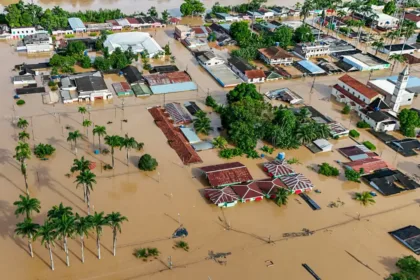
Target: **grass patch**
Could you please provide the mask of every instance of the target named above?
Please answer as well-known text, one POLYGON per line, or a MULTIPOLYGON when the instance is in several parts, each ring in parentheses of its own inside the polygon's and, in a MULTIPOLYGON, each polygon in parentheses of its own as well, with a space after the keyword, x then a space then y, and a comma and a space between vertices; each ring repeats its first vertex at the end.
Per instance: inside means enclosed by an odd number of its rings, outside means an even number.
POLYGON ((265 145, 260 149, 263 151, 267 153, 272 154, 274 152, 274 148, 272 147, 270 147, 266 145, 265 145))
POLYGON ((189 250, 189 246, 187 242, 183 241, 179 241, 175 243, 175 247, 178 248, 182 249, 188 252, 189 250))
POLYGON ((356 126, 359 128, 369 128, 370 126, 367 122, 363 121, 358 121, 360 122, 357 122, 356 126))
POLYGON ((160 253, 157 248, 153 248, 147 247, 149 248, 143 248, 135 249, 133 255, 137 258, 142 259, 146 262, 149 257, 158 257, 160 253))
POLYGON ((63 37, 68 38, 73 38, 76 36, 72 34, 67 34, 63 37))
POLYGON ((301 163, 298 159, 293 157, 293 158, 287 160, 286 162, 289 164, 301 164, 301 163))

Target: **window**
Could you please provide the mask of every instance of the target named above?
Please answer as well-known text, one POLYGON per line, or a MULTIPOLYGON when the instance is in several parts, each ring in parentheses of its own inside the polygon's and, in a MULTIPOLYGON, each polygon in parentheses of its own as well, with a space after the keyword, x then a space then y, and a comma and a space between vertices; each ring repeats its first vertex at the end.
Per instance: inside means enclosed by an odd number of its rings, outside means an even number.
POLYGON ((406 101, 411 101, 412 99, 411 98, 406 101))

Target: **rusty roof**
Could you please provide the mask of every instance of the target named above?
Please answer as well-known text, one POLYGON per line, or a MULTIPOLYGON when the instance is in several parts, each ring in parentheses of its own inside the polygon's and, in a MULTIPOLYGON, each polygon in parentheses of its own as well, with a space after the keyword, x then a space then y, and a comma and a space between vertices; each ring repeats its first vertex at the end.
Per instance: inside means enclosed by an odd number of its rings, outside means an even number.
POLYGON ((380 94, 376 91, 362 83, 350 76, 346 74, 346 75, 343 76, 339 78, 340 81, 357 91, 361 94, 368 98, 368 99, 372 99, 380 94))
POLYGON ((126 18, 127 21, 131 24, 139 24, 139 21, 137 19, 133 18, 126 18))
POLYGON ((209 182, 211 186, 217 186, 226 185, 245 182, 250 181, 253 179, 247 168, 242 164, 238 162, 234 162, 232 163, 228 163, 216 165, 201 167, 200 169, 204 171, 208 178, 209 182))
POLYGON ((281 188, 286 188, 286 186, 280 179, 276 178, 266 178, 268 179, 263 179, 255 181, 256 182, 258 187, 262 190, 262 192, 268 196, 270 196, 275 195, 278 189, 281 188))
POLYGON ((282 48, 277 46, 272 46, 270 47, 257 50, 265 56, 271 59, 282 59, 291 58, 295 57, 282 48))
POLYGON ((266 78, 266 76, 263 70, 247 70, 246 69, 245 74, 248 78, 248 79, 265 78, 266 78))
POLYGON ((175 71, 177 72, 165 73, 158 73, 146 75, 143 76, 146 80, 150 86, 162 85, 180 83, 192 81, 189 75, 185 72, 181 71, 175 71))
POLYGON ((385 161, 379 158, 373 157, 374 158, 370 158, 362 159, 342 164, 351 168, 356 171, 358 171, 362 168, 364 169, 364 173, 370 173, 377 170, 386 168, 390 168, 390 165, 385 161))

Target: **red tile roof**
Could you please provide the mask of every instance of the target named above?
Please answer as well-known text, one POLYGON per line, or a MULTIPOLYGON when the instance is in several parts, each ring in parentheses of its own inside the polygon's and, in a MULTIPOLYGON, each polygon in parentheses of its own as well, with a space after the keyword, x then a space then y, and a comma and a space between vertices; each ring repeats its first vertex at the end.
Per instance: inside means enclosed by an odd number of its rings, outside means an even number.
POLYGON ((343 76, 339 78, 339 80, 360 93, 369 99, 372 99, 377 96, 380 95, 378 92, 369 87, 350 76, 346 74, 346 75, 343 76))
POLYGON ((263 70, 247 70, 246 69, 245 74, 248 78, 248 79, 265 78, 266 76, 263 70))
POLYGON ((349 99, 363 107, 367 106, 367 104, 346 90, 342 88, 342 87, 337 84, 332 87, 335 89, 345 96, 345 97, 349 98, 349 99))
POLYGON ((275 196, 278 189, 281 188, 286 188, 286 186, 280 179, 276 178, 266 178, 268 179, 263 179, 255 181, 257 185, 262 191, 263 193, 269 197, 275 196))
POLYGON ((411 21, 415 22, 419 22, 420 21, 420 17, 410 13, 406 13, 405 15, 405 19, 411 21))
POLYGON ((271 46, 271 47, 259 49, 258 51, 268 58, 271 59, 282 59, 291 58, 295 57, 285 50, 277 46, 271 46))
POLYGON ((273 177, 277 177, 285 175, 287 175, 295 173, 293 169, 287 162, 285 159, 281 160, 276 159, 276 160, 270 162, 264 163, 264 170, 269 173, 269 176, 273 177))
POLYGON ((247 168, 242 164, 238 162, 229 163, 209 166, 199 168, 206 173, 208 179, 211 186, 217 186, 226 185, 244 182, 250 181, 253 179, 247 168))
POLYGON ((410 54, 403 54, 404 58, 405 58, 407 63, 411 65, 412 64, 416 64, 420 63, 420 58, 417 57, 410 54))
POLYGON ((286 185, 289 190, 294 192, 301 191, 306 191, 310 190, 314 187, 309 179, 307 179, 304 175, 300 174, 294 174, 289 176, 285 176, 281 178, 282 182, 286 185))
POLYGON ((172 19, 171 17, 169 21, 172 23, 177 23, 181 21, 181 19, 174 17, 172 17, 172 19))
POLYGON ((184 137, 180 131, 176 129, 166 116, 162 108, 158 107, 149 108, 149 112, 153 117, 157 126, 160 128, 167 138, 170 146, 174 149, 185 165, 202 162, 201 159, 197 153, 191 146, 184 137))
POLYGON ((389 164, 383 160, 379 158, 365 158, 367 159, 363 159, 350 162, 346 163, 343 163, 343 165, 351 168, 356 171, 358 171, 362 168, 364 169, 364 173, 370 173, 376 170, 387 168, 391 168, 389 164))
POLYGON ((131 24, 139 24, 139 21, 137 19, 133 18, 126 18, 127 21, 131 24))
POLYGON ((239 200, 239 196, 230 188, 232 187, 226 187, 222 189, 213 189, 209 188, 204 190, 205 197, 206 197, 212 202, 217 205, 223 203, 231 203, 239 200))
POLYGON ((256 182, 254 181, 255 182, 243 183, 245 184, 232 185, 231 187, 235 193, 239 196, 241 200, 246 200, 250 199, 263 198, 264 196, 263 192, 262 191, 258 186, 256 182))

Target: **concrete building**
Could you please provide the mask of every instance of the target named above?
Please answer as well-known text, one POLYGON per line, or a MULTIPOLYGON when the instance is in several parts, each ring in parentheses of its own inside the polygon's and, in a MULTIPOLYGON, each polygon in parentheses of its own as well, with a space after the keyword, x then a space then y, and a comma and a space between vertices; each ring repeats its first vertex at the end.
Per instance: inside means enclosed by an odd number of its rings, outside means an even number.
POLYGON ((232 15, 225 13, 217 13, 215 14, 217 18, 223 21, 229 22, 233 22, 238 21, 240 20, 238 16, 234 15, 232 15))
POLYGON ((21 75, 19 76, 14 76, 12 80, 14 85, 22 85, 37 84, 37 83, 34 76, 32 75, 21 75))
POLYGON ((193 29, 186 25, 176 25, 175 30, 175 38, 180 39, 178 40, 183 40, 188 37, 195 37, 195 33, 193 29))
POLYGON ((69 17, 68 22, 72 30, 77 33, 80 32, 86 32, 86 28, 84 24, 80 18, 70 18, 69 17))
POLYGON ((259 54, 261 59, 265 62, 270 65, 290 65, 292 64, 294 60, 294 56, 285 50, 277 46, 273 46, 267 48, 259 49, 259 54))
POLYGON ((378 50, 381 52, 389 55, 398 54, 414 54, 414 53, 416 50, 417 49, 412 46, 407 44, 395 44, 391 45, 386 45, 382 48, 378 50))
POLYGON ((222 64, 226 63, 225 62, 224 60, 216 56, 213 52, 209 51, 204 51, 202 52, 196 52, 195 55, 199 63, 203 66, 212 66, 222 64))
POLYGON ((11 39, 12 37, 12 35, 11 35, 9 26, 6 24, 0 24, 0 40, 4 39, 8 40, 6 39, 11 39))
POLYGON ((165 73, 159 74, 161 73, 152 74, 143 76, 150 88, 153 94, 164 94, 168 93, 190 91, 197 90, 197 86, 191 79, 188 73, 180 71, 179 72, 165 73))
POLYGON ((29 35, 24 37, 21 42, 18 43, 17 47, 17 51, 27 51, 27 53, 48 52, 49 52, 53 50, 52 39, 48 34, 41 33, 37 33, 35 34, 29 35))
POLYGON ((34 27, 17 27, 15 28, 11 28, 11 33, 12 39, 21 39, 27 36, 28 35, 32 35, 36 33, 36 28, 34 27))
POLYGON ((294 51, 297 55, 305 59, 308 59, 312 57, 326 56, 330 54, 330 45, 324 42, 319 42, 315 43, 300 43, 295 46, 294 51))
POLYGON ((385 111, 377 111, 361 110, 358 114, 361 119, 369 124, 374 131, 381 132, 393 131, 396 129, 398 121, 391 115, 385 111))
POLYGON ((78 78, 74 80, 79 96, 79 100, 91 100, 89 101, 101 100, 112 99, 112 94, 107 87, 103 77, 89 76, 78 78))
POLYGON ((412 104, 414 97, 414 93, 406 90, 407 85, 409 80, 409 68, 407 65, 406 68, 400 73, 396 82, 394 83, 388 80, 381 80, 381 79, 369 81, 369 85, 373 88, 377 90, 385 96, 385 102, 389 104, 394 112, 398 112, 401 106, 408 106, 412 104))
POLYGON ((236 73, 242 79, 246 82, 249 83, 262 83, 264 82, 266 78, 265 74, 263 70, 257 70, 251 65, 246 61, 240 58, 234 57, 232 57, 228 59, 229 65, 235 74, 236 73))
POLYGON ((373 55, 368 53, 366 54, 360 53, 356 53, 358 54, 348 55, 343 55, 341 59, 343 62, 356 69, 360 71, 365 71, 378 70, 387 69, 390 67, 390 63, 377 57, 373 55))
POLYGON ((115 31, 119 31, 122 30, 123 26, 122 26, 115 20, 110 20, 106 21, 106 23, 110 23, 112 26, 111 30, 115 31))
POLYGON ((56 36, 61 35, 73 35, 74 33, 75 32, 71 29, 70 28, 66 29, 60 29, 52 30, 52 35, 56 36))
POLYGON ((88 32, 96 31, 109 30, 113 30, 113 24, 108 22, 104 23, 86 23, 86 28, 88 32))
POLYGON ((127 50, 130 46, 134 53, 140 53, 147 49, 150 58, 164 51, 158 44, 151 36, 149 33, 139 32, 128 32, 126 33, 120 33, 108 35, 106 40, 104 43, 104 47, 108 47, 109 53, 112 54, 116 48, 120 48, 123 51, 127 50))

